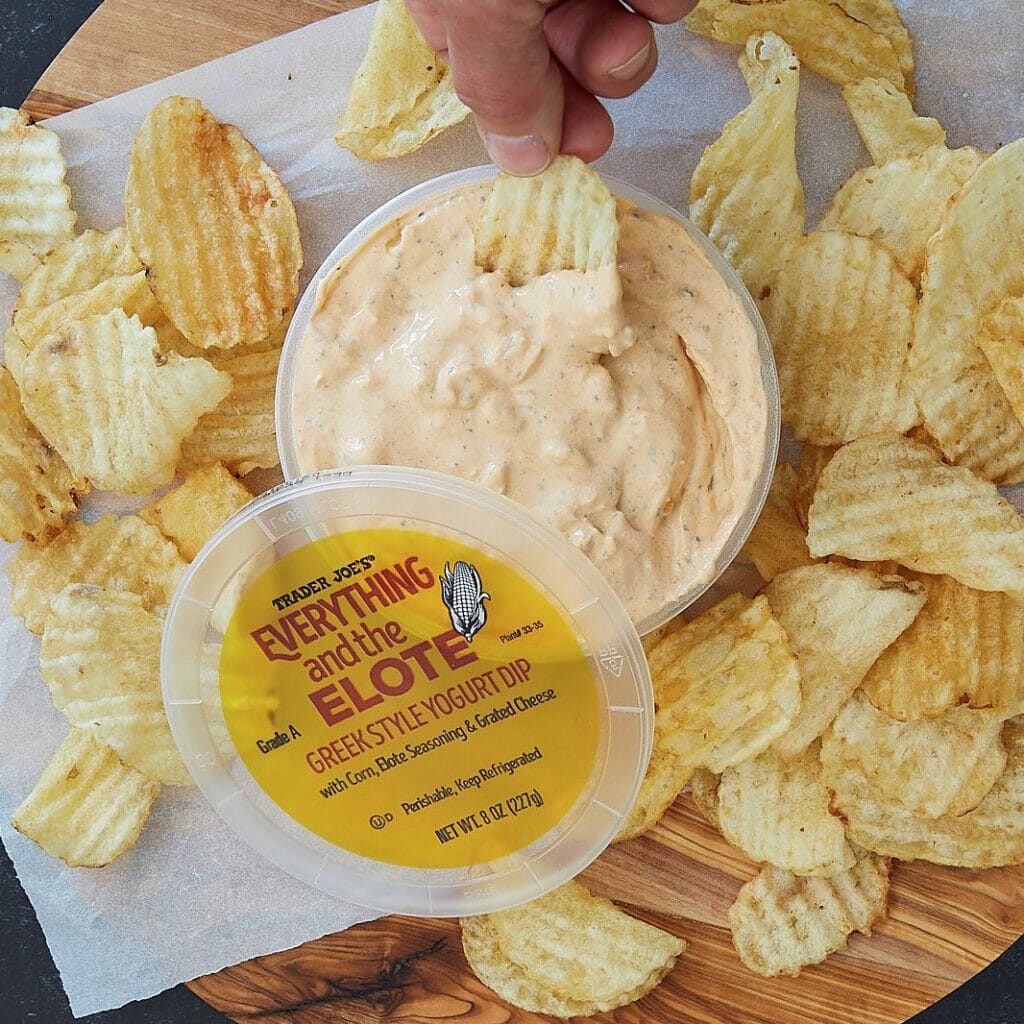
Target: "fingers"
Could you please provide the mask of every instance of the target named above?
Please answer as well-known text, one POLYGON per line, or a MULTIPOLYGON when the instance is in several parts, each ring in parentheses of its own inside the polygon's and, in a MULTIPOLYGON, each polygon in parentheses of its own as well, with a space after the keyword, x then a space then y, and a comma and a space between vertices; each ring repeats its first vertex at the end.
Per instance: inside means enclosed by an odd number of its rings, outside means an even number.
POLYGON ((680 20, 692 11, 697 5, 697 0, 635 0, 630 5, 640 14, 654 22, 663 23, 669 23, 680 20))
POLYGON ((599 101, 576 82, 568 72, 563 70, 565 112, 562 137, 562 152, 577 156, 587 162, 595 161, 608 150, 612 143, 614 130, 611 118, 599 101))
POLYGON ((523 176, 540 173, 560 150, 563 118, 563 79, 544 34, 543 20, 547 4, 536 0, 474 0, 470 4, 456 0, 436 0, 434 5, 447 26, 448 60, 457 94, 475 113, 479 130, 493 162, 507 172, 523 176))
POLYGON ((447 49, 447 31, 442 18, 433 0, 406 0, 407 7, 429 46, 439 53, 444 53, 447 49))
POLYGON ((636 91, 652 74, 657 62, 657 53, 652 28, 647 19, 629 12, 616 0, 566 0, 548 13, 544 23, 545 33, 553 53, 581 86, 594 95, 620 99, 636 91))

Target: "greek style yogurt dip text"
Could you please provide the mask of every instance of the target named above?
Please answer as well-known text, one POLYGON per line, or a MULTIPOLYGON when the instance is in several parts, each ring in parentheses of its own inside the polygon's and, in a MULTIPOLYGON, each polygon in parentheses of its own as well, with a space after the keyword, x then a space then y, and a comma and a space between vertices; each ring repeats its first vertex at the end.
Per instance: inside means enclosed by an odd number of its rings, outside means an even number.
POLYGON ((641 622, 713 575, 716 558, 749 502, 763 462, 768 414, 754 325, 738 299, 681 224, 669 217, 619 200, 619 265, 595 271, 559 271, 515 288, 475 265, 473 229, 488 191, 485 184, 451 193, 410 211, 371 238, 326 277, 299 348, 292 395, 293 439, 300 472, 360 464, 390 464, 439 470, 481 482, 529 508, 583 550, 617 592, 636 622, 641 622))

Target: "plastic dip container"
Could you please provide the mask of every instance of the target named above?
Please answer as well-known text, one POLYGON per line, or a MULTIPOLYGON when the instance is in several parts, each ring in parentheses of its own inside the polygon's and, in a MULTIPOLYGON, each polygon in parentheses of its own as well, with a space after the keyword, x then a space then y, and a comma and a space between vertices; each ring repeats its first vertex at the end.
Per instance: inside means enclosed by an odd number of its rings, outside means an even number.
MULTIPOLYGON (((739 277, 710 241, 681 213, 644 191, 613 177, 602 175, 612 192, 637 206, 666 215, 682 225, 735 296, 755 327, 762 382, 766 396, 767 420, 763 458, 759 474, 751 490, 745 509, 714 559, 709 575, 636 625, 643 635, 668 621, 704 594, 737 557, 763 506, 771 481, 778 451, 780 431, 780 402, 778 380, 769 338, 757 308, 739 277)), ((490 180, 498 173, 492 164, 449 173, 415 186, 386 203, 349 232, 319 268, 301 298, 287 334, 278 375, 276 402, 276 426, 281 464, 286 479, 296 478, 301 472, 293 436, 292 411, 295 380, 304 335, 317 303, 321 283, 340 265, 373 236, 409 211, 450 193, 490 180)))
POLYGON ((216 810, 254 849, 295 877, 336 896, 385 911, 440 917, 488 912, 532 899, 576 875, 606 847, 632 804, 645 771, 652 743, 653 695, 640 639, 620 601, 586 556, 515 503, 478 485, 433 472, 392 467, 362 467, 319 474, 279 486, 251 503, 220 529, 191 564, 169 608, 161 659, 164 698, 174 737, 191 774, 216 810))

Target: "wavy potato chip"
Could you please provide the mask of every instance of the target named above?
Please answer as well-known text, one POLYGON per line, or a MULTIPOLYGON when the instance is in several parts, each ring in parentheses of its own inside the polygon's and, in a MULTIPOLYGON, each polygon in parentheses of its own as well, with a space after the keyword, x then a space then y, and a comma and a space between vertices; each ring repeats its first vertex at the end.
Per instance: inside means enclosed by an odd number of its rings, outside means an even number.
POLYGON ((861 137, 875 164, 880 166, 897 159, 923 153, 933 147, 946 145, 946 133, 941 124, 933 118, 919 116, 907 95, 886 79, 869 77, 843 85, 843 95, 861 137))
POLYGON ((723 836, 751 859, 800 875, 831 877, 853 867, 857 860, 847 841, 841 822, 830 813, 830 794, 823 781, 818 748, 812 744, 797 758, 785 760, 770 751, 725 770, 720 777, 717 792, 717 818, 723 836))
POLYGON ((12 275, 18 282, 23 284, 40 265, 40 259, 27 244, 18 241, 0 240, 0 271, 12 275))
POLYGON ((891 254, 875 242, 849 234, 818 231, 791 247, 761 305, 777 363, 784 421, 791 425, 797 439, 821 446, 837 445, 879 431, 905 432, 917 422, 918 415, 906 373, 917 299, 915 288, 899 270, 891 254))
POLYGON ((839 190, 819 224, 818 230, 845 232, 870 239, 880 244, 893 255, 901 272, 916 285, 924 268, 927 243, 940 226, 950 201, 982 163, 984 155, 972 147, 954 150, 934 146, 921 153, 895 159, 883 165, 858 170, 839 190))
POLYGON ((587 1016, 617 1008, 642 997, 665 978, 687 946, 683 940, 627 914, 605 899, 591 895, 579 882, 572 881, 519 907, 462 921, 463 944, 469 964, 478 977, 501 997, 524 1009, 562 1016, 587 1016))
POLYGON ((3 341, 3 353, 4 365, 15 382, 20 387, 24 363, 28 350, 12 326, 6 331, 3 341))
POLYGON ((644 778, 636 798, 613 841, 622 842, 644 834, 657 824, 689 781, 694 770, 691 762, 685 757, 666 750, 656 733, 655 742, 644 778))
POLYGON ((28 115, 23 111, 0 106, 0 241, 19 242, 40 256, 73 234, 77 216, 72 208, 70 190, 65 182, 66 166, 57 135, 48 129, 29 123, 28 115))
POLYGON ((54 598, 44 626, 40 651, 40 673, 55 705, 74 727, 83 729, 112 749, 123 762, 159 783, 182 786, 192 784, 190 776, 178 752, 164 709, 160 677, 160 653, 164 620, 145 609, 142 598, 136 594, 73 583, 54 598))
POLYGON ((53 598, 71 583, 87 583, 111 589, 126 590, 141 596, 146 610, 153 611, 168 603, 186 566, 172 543, 162 536, 156 528, 131 515, 120 517, 108 514, 89 526, 75 519, 48 545, 23 544, 7 564, 6 572, 11 585, 11 610, 22 618, 30 632, 41 633, 53 598))
POLYGON ((980 331, 975 338, 1018 421, 1024 426, 1024 296, 1013 296, 1005 299, 985 320, 980 331))
POLYGON ((1024 294, 1024 263, 1016 254, 1024 231, 1024 142, 1023 138, 1000 149, 986 159, 954 199, 938 232, 930 239, 910 365, 916 397, 929 433, 938 440, 947 458, 1001 485, 1024 481, 1024 429, 975 340, 982 328, 983 319, 1008 295, 1024 294))
POLYGON ((264 341, 288 319, 298 291, 298 278, 303 259, 295 208, 278 176, 236 128, 218 123, 199 101, 173 95, 154 107, 135 136, 125 193, 126 224, 133 248, 147 270, 149 283, 167 316, 188 341, 202 348, 227 348, 264 341))
POLYGON ((777 575, 790 569, 816 562, 807 549, 805 529, 798 519, 796 502, 797 472, 789 463, 780 463, 776 467, 771 487, 761 513, 744 546, 743 550, 763 580, 769 582, 777 575))
POLYGON ((142 519, 155 526, 174 543, 185 560, 191 562, 205 543, 227 520, 252 499, 252 494, 219 463, 192 472, 177 486, 141 510, 139 514, 142 519))
POLYGON ((1001 738, 1008 757, 1006 769, 978 806, 966 814, 933 819, 913 814, 897 803, 881 801, 859 765, 832 754, 828 734, 823 742, 823 764, 827 783, 833 791, 833 812, 841 816, 852 840, 883 855, 910 861, 917 859, 961 867, 984 868, 1024 863, 1024 718, 1015 718, 1005 725, 1001 738))
POLYGON ((865 674, 884 649, 910 625, 926 601, 924 589, 917 583, 831 563, 795 569, 775 578, 766 590, 767 601, 786 633, 797 660, 801 683, 802 703, 799 712, 784 735, 774 741, 773 751, 784 758, 797 758, 819 737, 863 680, 865 674))
POLYGON ((901 722, 935 717, 954 706, 1000 711, 1007 717, 1024 712, 1024 600, 1018 595, 972 590, 949 577, 919 574, 912 576, 926 588, 927 602, 911 626, 881 654, 863 681, 863 692, 875 707, 901 722))
POLYGON ((464 120, 470 111, 456 94, 450 72, 444 60, 429 47, 408 11, 404 0, 381 0, 375 14, 367 52, 352 84, 345 108, 339 119, 335 138, 338 144, 362 159, 377 160, 399 157, 415 151, 438 134, 464 120))
POLYGON ((910 38, 891 2, 884 0, 835 0, 702 0, 684 22, 690 30, 719 41, 742 44, 753 34, 775 32, 787 41, 804 65, 827 79, 843 84, 871 77, 884 78, 908 94, 913 95, 913 62, 910 38))
POLYGON ((821 472, 835 454, 836 448, 804 445, 799 459, 794 497, 798 519, 805 532, 805 544, 809 511, 821 472))
POLYGON ((231 388, 230 378, 203 360, 159 354, 156 333, 117 309, 111 313, 75 322, 48 338, 27 355, 22 373, 23 404, 30 419, 75 471, 88 478, 98 487, 124 494, 146 493, 173 480, 183 441, 203 414, 215 408, 231 388))
POLYGON ((749 38, 739 64, 751 90, 751 103, 724 126, 720 138, 706 148, 692 175, 689 198, 691 218, 724 255, 756 298, 768 284, 784 250, 802 236, 805 218, 804 195, 796 164, 796 107, 799 88, 800 66, 791 48, 775 34, 749 38))
POLYGON ((33 790, 12 815, 12 825, 50 856, 58 857, 71 867, 102 867, 114 861, 136 843, 147 820, 160 787, 140 773, 122 763, 113 751, 84 730, 72 728, 47 765, 33 790))
POLYGON ((1000 739, 1005 716, 995 712, 952 707, 933 719, 900 723, 872 706, 864 694, 858 693, 842 708, 832 724, 822 761, 855 763, 879 801, 926 818, 962 815, 979 804, 1006 768, 1006 754, 1000 739))
POLYGON ((616 265, 619 229, 615 199, 599 175, 576 157, 560 156, 542 173, 531 178, 521 178, 502 173, 497 178, 485 203, 476 228, 476 261, 483 269, 499 273, 514 287, 535 277, 560 270, 592 270, 616 265))
POLYGON ((803 967, 821 962, 829 955, 846 947, 849 935, 856 931, 870 936, 872 928, 887 917, 890 867, 886 860, 859 849, 854 867, 830 878, 800 877, 773 867, 764 867, 757 877, 743 886, 729 913, 729 922, 735 947, 743 963, 755 973, 767 977, 798 975, 803 967))
POLYGON ((824 469, 809 513, 808 548, 816 557, 837 554, 863 561, 892 559, 921 572, 948 575, 977 590, 1024 591, 1024 521, 992 484, 980 479, 965 467, 949 466, 930 447, 903 437, 877 436, 859 440, 840 449, 824 469))
POLYGON ((0 539, 16 541, 24 538, 44 543, 62 528, 64 520, 78 509, 78 496, 88 493, 88 481, 75 475, 32 425, 23 411, 17 386, 8 370, 0 367, 0 539))
POLYGON ((690 792, 694 802, 700 812, 707 822, 717 831, 721 832, 721 824, 718 813, 718 790, 720 777, 706 769, 700 768, 695 771, 690 781, 690 792))

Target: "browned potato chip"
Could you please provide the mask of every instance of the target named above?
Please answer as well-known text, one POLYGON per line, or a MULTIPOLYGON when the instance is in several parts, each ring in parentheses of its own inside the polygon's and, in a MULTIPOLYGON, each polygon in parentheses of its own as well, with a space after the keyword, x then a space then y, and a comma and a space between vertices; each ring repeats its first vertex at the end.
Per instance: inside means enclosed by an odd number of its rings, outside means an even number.
POLYGON ((690 30, 720 41, 741 44, 757 33, 773 32, 784 38, 793 48, 802 63, 824 77, 841 84, 855 82, 868 77, 884 78, 908 94, 913 95, 913 62, 910 38, 892 3, 887 0, 839 0, 702 0, 685 21, 690 30))
POLYGON ((997 710, 1007 717, 1024 712, 1024 600, 1018 595, 973 590, 946 576, 917 575, 913 576, 927 589, 927 603, 909 628, 885 650, 867 674, 862 688, 873 705, 897 720, 907 721, 935 717, 954 705, 997 710))
POLYGON ((74 475, 57 453, 49 446, 25 416, 16 384, 8 371, 0 367, 0 538, 11 542, 25 538, 43 543, 60 530, 66 517, 77 511, 77 497, 88 491, 88 481, 74 475))
POLYGON ((141 518, 155 526, 174 543, 185 560, 191 562, 208 539, 236 512, 252 499, 250 492, 219 463, 192 472, 182 483, 140 511, 141 518))
POLYGON ((619 230, 615 200, 599 174, 576 157, 560 156, 541 174, 529 179, 499 174, 484 205, 476 230, 476 260, 484 269, 500 273, 511 285, 518 286, 535 277, 559 270, 593 270, 616 265, 619 230))
POLYGON ((117 309, 111 313, 72 323, 40 344, 27 356, 22 372, 23 403, 30 419, 75 471, 89 478, 97 487, 125 494, 144 493, 168 483, 174 476, 183 440, 192 430, 201 416, 216 407, 231 389, 231 379, 203 360, 159 354, 156 333, 117 309))
POLYGON ((854 867, 830 878, 800 877, 773 867, 764 867, 756 878, 744 885, 729 913, 733 942, 742 961, 753 972, 766 977, 782 975, 797 976, 804 966, 820 963, 830 954, 846 948, 848 936, 855 931, 870 935, 872 928, 887 916, 890 866, 886 860, 859 849, 854 867))
POLYGON ((950 200, 978 168, 985 157, 972 146, 950 151, 943 146, 933 146, 922 153, 895 159, 879 167, 870 167, 857 171, 837 193, 819 225, 819 231, 841 231, 871 239, 892 253, 901 272, 916 285, 924 268, 927 243, 940 226, 950 200))
POLYGON ((751 103, 724 126, 720 138, 705 150, 690 180, 690 217, 726 257, 756 298, 769 283, 783 251, 803 234, 805 214, 803 188, 797 171, 795 143, 797 97, 799 90, 799 64, 790 46, 772 33, 749 39, 739 63, 751 88, 751 103))
POLYGON ((805 532, 805 544, 809 511, 821 472, 835 453, 836 448, 805 445, 802 450, 797 471, 797 478, 794 497, 799 521, 805 532))
POLYGON ((875 164, 880 166, 893 160, 918 154, 936 146, 945 146, 946 134, 941 124, 933 118, 917 115, 908 96, 886 79, 865 78, 843 86, 843 94, 859 132, 875 164))
POLYGON ((86 730, 116 753, 122 761, 155 781, 170 785, 190 785, 191 779, 174 742, 164 710, 160 679, 160 652, 164 621, 145 609, 141 596, 123 591, 109 590, 86 584, 72 584, 53 599, 44 627, 40 652, 40 673, 56 706, 73 726, 86 730))
POLYGON ((831 563, 795 569, 775 578, 765 592, 773 612, 783 627, 798 661, 803 705, 785 734, 776 740, 772 749, 784 758, 797 758, 825 729, 859 685, 879 654, 910 625, 927 599, 920 584, 831 563))
POLYGON ((1024 143, 1022 139, 1005 146, 987 158, 953 200, 940 229, 930 240, 910 363, 916 397, 929 433, 939 441, 946 457, 1001 485, 1024 481, 1024 429, 976 342, 984 318, 1008 295, 1024 295, 1024 262, 1018 258, 1019 241, 1024 235, 1024 143))
POLYGON ((777 362, 784 420, 792 425, 796 438, 820 446, 838 445, 878 431, 905 432, 917 422, 918 416, 907 375, 907 365, 917 299, 915 288, 899 270, 890 252, 869 239, 835 232, 813 232, 790 249, 761 305, 777 362))
POLYGON ((20 283, 24 283, 40 264, 39 258, 27 244, 18 241, 0 240, 0 271, 11 275, 20 283))
POLYGON ((991 789, 1006 767, 1006 753, 1000 740, 1004 716, 995 712, 952 707, 933 719, 900 723, 872 706, 864 694, 858 693, 843 707, 832 724, 824 759, 857 765, 877 799, 927 819, 961 815, 977 806, 991 789))
POLYGON ((823 781, 817 744, 809 746, 798 758, 784 760, 771 751, 723 771, 718 786, 717 811, 720 830, 727 840, 756 862, 769 864, 797 875, 832 876, 854 867, 856 860, 840 821, 829 812, 830 795, 823 781))
POLYGON ((71 207, 71 193, 65 182, 66 167, 58 138, 52 131, 29 123, 28 115, 23 111, 0 106, 0 241, 20 242, 37 254, 42 254, 73 234, 77 216, 71 207))
POLYGON ((419 148, 439 133, 465 119, 469 111, 456 94, 447 63, 429 47, 407 9, 404 0, 381 0, 375 15, 367 52, 352 84, 345 108, 338 121, 336 143, 362 159, 377 160, 403 156, 419 148))
POLYGON ((1008 757, 1006 770, 978 806, 966 814, 933 819, 915 815, 895 803, 881 801, 858 764, 833 756, 829 746, 834 740, 827 734, 823 743, 823 762, 827 783, 833 791, 833 811, 842 817, 852 840, 883 855, 906 860, 919 859, 962 867, 983 868, 1024 863, 1024 719, 1016 718, 1004 726, 1002 738, 1008 757))
POLYGON ((985 320, 975 340, 985 356, 1015 415, 1020 423, 1024 425, 1024 295, 1006 298, 985 320))
POLYGON ((687 946, 683 940, 626 914, 605 899, 591 895, 579 882, 572 881, 519 907, 462 921, 463 944, 469 964, 478 977, 501 997, 524 1009, 564 1017, 587 1016, 617 1008, 642 997, 666 976, 687 946))
POLYGON ((1024 591, 1024 521, 991 484, 979 479, 964 467, 946 465, 931 448, 903 437, 877 436, 859 440, 839 450, 822 472, 809 516, 808 547, 815 556, 838 554, 863 561, 892 559, 923 572, 948 575, 977 590, 1024 591))
POLYGON ((762 579, 769 582, 778 574, 799 566, 811 564, 815 561, 807 549, 805 530, 798 519, 796 502, 797 472, 791 464, 780 463, 776 468, 772 484, 764 507, 744 546, 744 552, 754 565, 762 579))
POLYGON ((176 96, 164 100, 152 110, 136 134, 125 193, 126 223, 132 246, 147 269, 149 283, 171 321, 187 340, 201 348, 224 348, 260 342, 274 333, 289 317, 297 293, 302 254, 295 208, 278 176, 237 129, 218 123, 199 101, 176 96))
POLYGON ((112 589, 126 590, 141 595, 145 609, 150 611, 164 607, 169 601, 186 566, 173 546, 158 530, 135 516, 106 515, 89 526, 75 519, 46 547, 25 543, 7 564, 6 572, 11 585, 11 610, 22 618, 33 633, 41 633, 53 598, 71 583, 88 583, 112 589))
POLYGON ((160 787, 140 773, 122 763, 113 751, 84 730, 72 728, 46 767, 32 792, 13 813, 12 822, 15 828, 51 856, 60 858, 71 867, 102 867, 115 860, 135 844, 146 822, 160 787))

